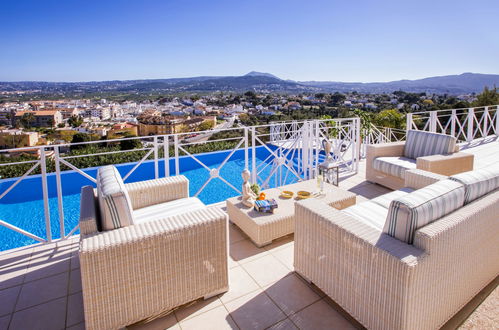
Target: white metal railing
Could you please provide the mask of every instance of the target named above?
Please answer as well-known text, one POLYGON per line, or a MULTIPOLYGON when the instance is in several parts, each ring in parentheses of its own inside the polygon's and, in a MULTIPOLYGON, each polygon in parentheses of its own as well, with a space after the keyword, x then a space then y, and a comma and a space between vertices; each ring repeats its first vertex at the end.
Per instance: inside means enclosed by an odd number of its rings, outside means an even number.
POLYGON ((317 120, 277 123, 249 127, 231 128, 202 132, 208 136, 205 141, 188 142, 187 136, 193 133, 187 133, 83 142, 0 150, 0 154, 8 154, 24 152, 36 153, 38 157, 33 160, 0 163, 0 167, 26 164, 29 167, 22 176, 12 179, 12 183, 0 193, 0 200, 10 193, 21 182, 38 170, 40 178, 43 201, 45 228, 45 237, 32 233, 11 223, 6 219, 0 219, 0 225, 42 243, 54 240, 50 222, 56 220, 51 218, 49 199, 48 175, 55 175, 55 194, 57 198, 59 238, 66 239, 78 231, 78 224, 67 230, 64 212, 63 185, 70 183, 63 173, 68 170, 86 179, 90 183, 96 184, 96 178, 78 165, 78 159, 141 152, 143 153, 123 177, 125 183, 134 172, 146 162, 153 162, 152 178, 182 174, 180 158, 185 157, 191 159, 208 172, 209 177, 193 195, 198 196, 212 180, 220 180, 237 193, 241 193, 235 183, 221 175, 221 171, 235 153, 239 151, 244 153, 244 166, 252 172, 252 183, 258 183, 263 187, 284 185, 291 180, 297 181, 312 178, 316 175, 315 171, 324 138, 333 137, 333 144, 348 146, 343 150, 339 148, 333 149, 336 159, 343 164, 348 171, 357 171, 358 167, 360 142, 360 120, 356 118, 336 119, 333 126, 329 120, 317 120), (223 141, 233 143, 222 161, 215 166, 206 164, 197 154, 190 151, 189 146, 214 143, 223 141), (95 152, 82 154, 66 152, 80 146, 116 145, 128 140, 139 140, 142 147, 128 150, 100 149, 95 152), (232 137, 215 140, 207 140, 210 135, 221 132, 232 133, 232 137), (268 156, 263 160, 258 158, 257 154, 261 148, 268 156), (160 174, 160 163, 164 164, 164 171, 160 174), (174 165, 174 172, 170 167, 170 160, 174 165))
POLYGON ((454 136, 461 142, 470 142, 473 140, 499 134, 499 117, 498 113, 499 105, 492 105, 490 106, 432 111, 423 112, 409 113, 406 118, 407 122, 406 125, 407 129, 423 130, 431 132, 442 133, 454 136))

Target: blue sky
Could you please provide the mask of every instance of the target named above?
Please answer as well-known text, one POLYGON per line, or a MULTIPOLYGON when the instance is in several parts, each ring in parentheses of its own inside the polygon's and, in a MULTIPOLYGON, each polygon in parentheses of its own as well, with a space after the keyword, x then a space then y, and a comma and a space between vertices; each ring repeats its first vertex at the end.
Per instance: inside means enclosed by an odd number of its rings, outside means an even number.
POLYGON ((38 80, 51 81, 76 81, 183 77, 207 75, 241 75, 253 70, 272 73, 284 79, 304 80, 359 81, 385 81, 470 72, 499 73, 499 38, 498 27, 499 0, 366 1, 224 0, 197 1, 189 0, 107 0, 96 1, 90 0, 1 0, 0 8, 0 81, 38 80))

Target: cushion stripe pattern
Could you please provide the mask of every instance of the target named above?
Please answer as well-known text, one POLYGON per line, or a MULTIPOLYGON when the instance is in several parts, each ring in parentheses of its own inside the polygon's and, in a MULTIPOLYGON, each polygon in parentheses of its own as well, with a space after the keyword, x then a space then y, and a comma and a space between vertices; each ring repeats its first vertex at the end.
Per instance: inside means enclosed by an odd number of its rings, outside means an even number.
POLYGON ((464 205, 464 186, 459 182, 448 179, 446 179, 423 188, 396 199, 391 202, 383 231, 385 233, 409 244, 413 243, 415 232, 420 228, 450 213, 464 205))
POLYGON ((459 182, 464 185, 465 193, 465 204, 466 204, 490 192, 499 188, 499 165, 494 166, 485 168, 478 170, 462 173, 455 175, 451 176, 450 179, 459 182))
POLYGON ((110 230, 123 227, 128 226, 133 224, 132 208, 130 199, 120 174, 119 173, 115 166, 110 165, 99 168, 97 178, 97 188, 101 217, 102 230, 110 230))
POLYGON ((404 179, 405 175, 405 171, 411 169, 416 169, 416 160, 404 157, 378 157, 373 160, 373 168, 378 171, 403 179, 404 179))
POLYGON ((410 130, 407 132, 406 143, 404 149, 404 157, 415 159, 420 157, 439 154, 451 154, 455 151, 456 143, 456 138, 449 135, 428 132, 415 130, 410 130))

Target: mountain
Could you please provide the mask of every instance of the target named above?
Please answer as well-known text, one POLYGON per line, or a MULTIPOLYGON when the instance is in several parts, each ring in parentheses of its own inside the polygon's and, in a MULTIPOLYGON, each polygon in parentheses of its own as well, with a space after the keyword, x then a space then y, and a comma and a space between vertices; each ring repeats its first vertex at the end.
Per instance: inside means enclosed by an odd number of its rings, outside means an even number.
POLYGON ((244 76, 266 77, 278 79, 280 80, 281 79, 272 74, 268 73, 259 72, 255 71, 252 71, 248 73, 244 76))
POLYGON ((462 94, 482 91, 485 86, 491 87, 495 85, 499 86, 499 75, 489 74, 465 73, 458 75, 439 76, 415 80, 403 80, 387 82, 375 82, 371 83, 322 81, 303 81, 283 80, 269 73, 252 71, 242 76, 206 76, 183 78, 103 81, 97 82, 0 82, 0 91, 9 93, 21 91, 27 94, 55 94, 76 96, 97 93, 169 93, 190 92, 214 92, 218 91, 239 92, 250 90, 261 92, 299 93, 304 92, 349 92, 356 91, 362 93, 387 93, 399 90, 410 92, 426 92, 440 94, 462 94))
POLYGON ((481 92, 485 86, 492 87, 495 85, 499 86, 499 75, 490 74, 464 73, 459 75, 438 76, 415 80, 403 80, 387 82, 359 83, 361 82, 346 83, 344 82, 322 82, 314 81, 300 82, 302 85, 315 87, 330 91, 348 92, 355 91, 369 93, 377 93, 392 92, 398 90, 402 90, 408 92, 425 92, 441 94, 445 93, 452 94, 458 94, 476 92, 481 92))

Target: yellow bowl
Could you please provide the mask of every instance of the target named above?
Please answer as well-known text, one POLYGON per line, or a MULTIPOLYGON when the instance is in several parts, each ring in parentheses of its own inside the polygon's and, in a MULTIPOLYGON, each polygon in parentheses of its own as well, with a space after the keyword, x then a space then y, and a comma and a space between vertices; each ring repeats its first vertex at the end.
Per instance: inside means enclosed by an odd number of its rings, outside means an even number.
POLYGON ((297 199, 306 199, 311 197, 311 193, 307 191, 298 191, 297 194, 297 199))
POLYGON ((288 199, 293 197, 294 193, 291 191, 282 191, 280 196, 283 198, 284 198, 288 199))

